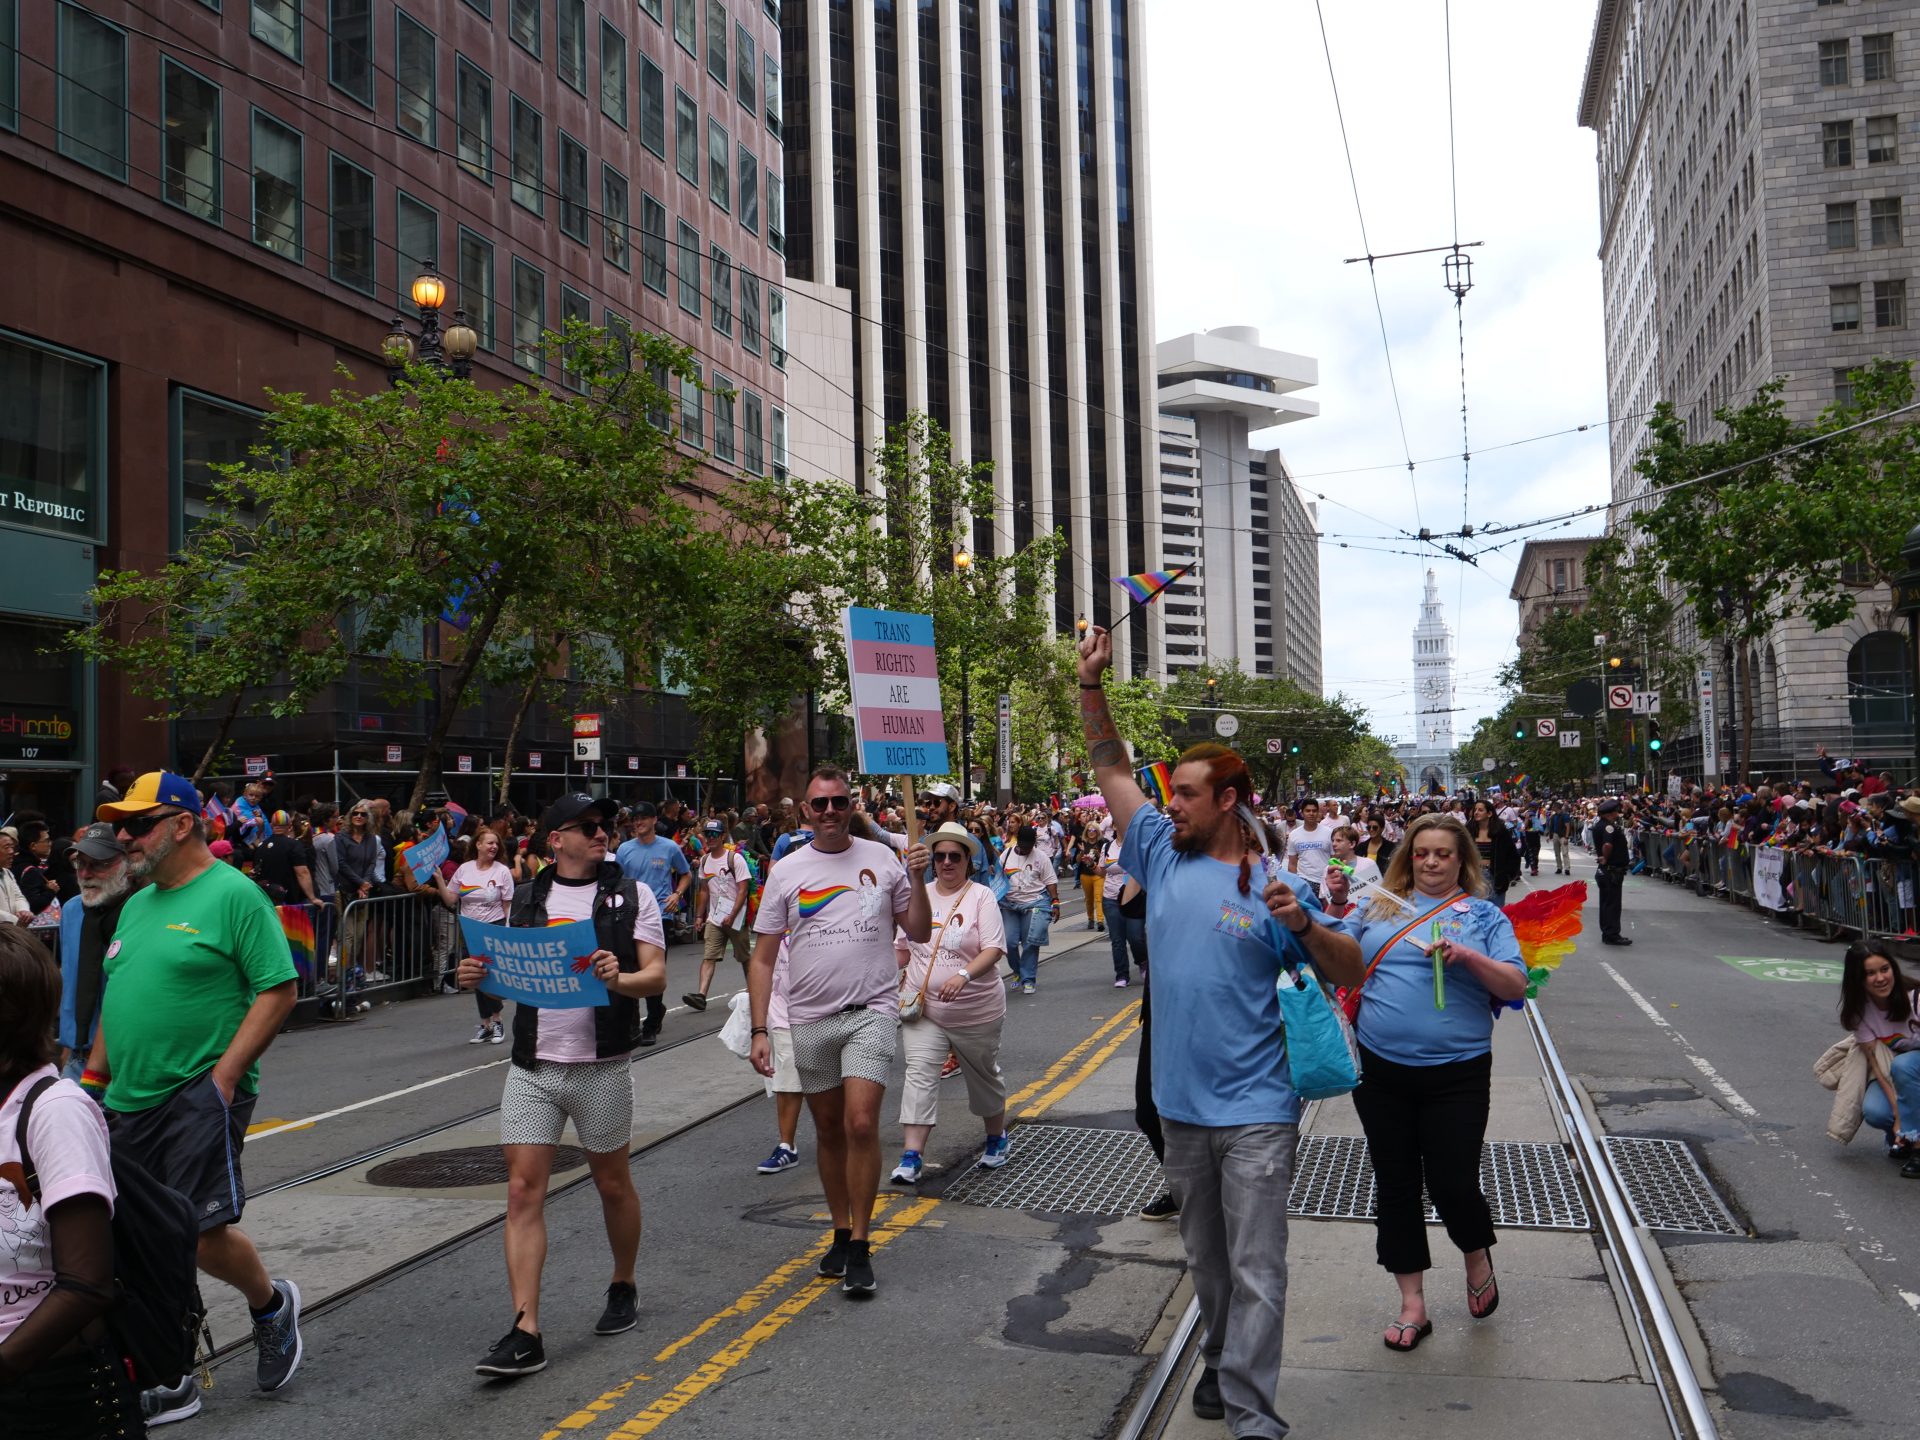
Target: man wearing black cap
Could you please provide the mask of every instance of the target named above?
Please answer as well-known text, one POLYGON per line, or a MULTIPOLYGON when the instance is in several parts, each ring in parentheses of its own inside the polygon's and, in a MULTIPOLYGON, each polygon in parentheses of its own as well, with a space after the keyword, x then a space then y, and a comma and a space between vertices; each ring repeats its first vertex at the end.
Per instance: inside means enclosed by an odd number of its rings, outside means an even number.
POLYGON ((1603 943, 1616 946, 1631 945, 1633 941, 1621 933, 1621 903, 1624 880, 1630 864, 1630 841, 1620 819, 1621 801, 1611 797, 1600 804, 1592 834, 1593 846, 1598 861, 1597 882, 1599 893, 1599 912, 1603 943))
POLYGON ((59 1038, 67 1057, 66 1076, 77 1082, 82 1078, 99 1018, 105 952, 113 940, 121 909, 133 888, 127 869, 125 852, 109 823, 97 822, 86 827, 72 849, 80 904, 67 904, 62 911, 59 946, 63 978, 59 1038))
MULTIPOLYGON (((544 1203, 556 1147, 571 1119, 600 1196, 613 1260, 613 1276, 595 1333, 608 1336, 633 1329, 637 1322, 636 1263, 642 1216, 629 1162, 634 1088, 629 1055, 641 1039, 640 998, 659 995, 666 983, 664 936, 655 897, 606 857, 611 805, 587 794, 570 794, 554 802, 542 816, 534 849, 549 846, 555 862, 516 891, 509 923, 529 928, 590 919, 599 946, 589 958, 593 972, 608 988, 608 1003, 590 1008, 544 1008, 517 1003, 512 1028, 511 1061, 501 1104, 502 1145, 510 1179, 504 1241, 515 1323, 474 1369, 487 1377, 523 1376, 546 1368, 539 1313, 541 1273, 547 1248, 544 1203)), ((458 967, 461 988, 475 989, 485 975, 485 961, 469 955, 458 967)))

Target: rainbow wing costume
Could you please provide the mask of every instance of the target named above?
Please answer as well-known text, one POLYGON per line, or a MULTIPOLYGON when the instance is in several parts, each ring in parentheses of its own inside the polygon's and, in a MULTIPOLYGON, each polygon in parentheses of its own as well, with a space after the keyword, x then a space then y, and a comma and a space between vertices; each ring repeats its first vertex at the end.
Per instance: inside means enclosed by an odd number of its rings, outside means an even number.
MULTIPOLYGON (((1583 929, 1582 909, 1588 894, 1586 882, 1574 882, 1554 889, 1534 891, 1503 908, 1514 929, 1528 974, 1527 999, 1536 998, 1566 956, 1574 952, 1576 938, 1583 929)), ((1520 1001, 1510 1001, 1511 1008, 1520 1009, 1520 1001)))

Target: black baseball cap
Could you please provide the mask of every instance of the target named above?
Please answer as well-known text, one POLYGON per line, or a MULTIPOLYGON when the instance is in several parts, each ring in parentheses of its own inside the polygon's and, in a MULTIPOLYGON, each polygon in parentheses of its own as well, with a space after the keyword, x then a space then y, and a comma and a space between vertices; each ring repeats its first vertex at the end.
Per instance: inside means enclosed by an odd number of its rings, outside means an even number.
POLYGON ((540 818, 540 829, 552 831, 591 815, 605 823, 610 819, 614 809, 605 798, 581 792, 562 796, 547 807, 540 818))
POLYGON ((636 803, 631 807, 629 812, 630 818, 650 818, 657 817, 658 812, 656 806, 651 802, 642 800, 636 803))

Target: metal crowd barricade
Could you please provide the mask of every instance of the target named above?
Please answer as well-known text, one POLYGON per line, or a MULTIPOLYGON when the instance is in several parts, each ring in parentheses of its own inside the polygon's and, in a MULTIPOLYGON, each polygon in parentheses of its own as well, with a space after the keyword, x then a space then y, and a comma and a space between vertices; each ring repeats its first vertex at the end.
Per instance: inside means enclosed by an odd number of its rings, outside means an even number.
POLYGON ((1737 850, 1724 850, 1724 882, 1729 898, 1752 907, 1755 903, 1753 883, 1753 849, 1743 842, 1737 850))
POLYGON ((1896 937, 1910 934, 1915 928, 1915 884, 1913 868, 1894 859, 1855 857, 1864 871, 1863 890, 1864 936, 1896 937))
POLYGON ((454 928, 445 921, 449 914, 433 894, 406 893, 352 900, 342 912, 336 979, 343 980, 349 1000, 404 987, 437 985, 452 962, 454 928))
POLYGON ((338 914, 331 904, 300 904, 276 906, 296 972, 296 1000, 314 999, 327 984, 333 947, 336 939, 338 914))

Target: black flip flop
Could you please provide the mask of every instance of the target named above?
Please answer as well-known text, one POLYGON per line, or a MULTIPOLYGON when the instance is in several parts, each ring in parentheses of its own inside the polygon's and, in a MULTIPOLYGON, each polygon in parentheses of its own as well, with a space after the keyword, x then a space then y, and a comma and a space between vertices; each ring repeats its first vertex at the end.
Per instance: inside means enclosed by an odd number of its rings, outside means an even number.
POLYGON ((1388 1349, 1400 1352, 1410 1352, 1417 1349, 1422 1340, 1433 1332, 1433 1323, 1429 1320, 1417 1324, 1410 1322, 1392 1322, 1387 1329, 1400 1331, 1402 1343, 1397 1343, 1393 1340, 1383 1336, 1383 1343, 1388 1349), (1406 1339, 1410 1331, 1411 1339, 1406 1339))
POLYGON ((1487 1278, 1479 1287, 1468 1285, 1469 1313, 1475 1320, 1483 1320, 1492 1316, 1498 1308, 1500 1297, 1497 1285, 1497 1280, 1489 1258, 1489 1269, 1487 1278), (1483 1309, 1475 1310, 1473 1305, 1490 1292, 1493 1296, 1483 1309))

